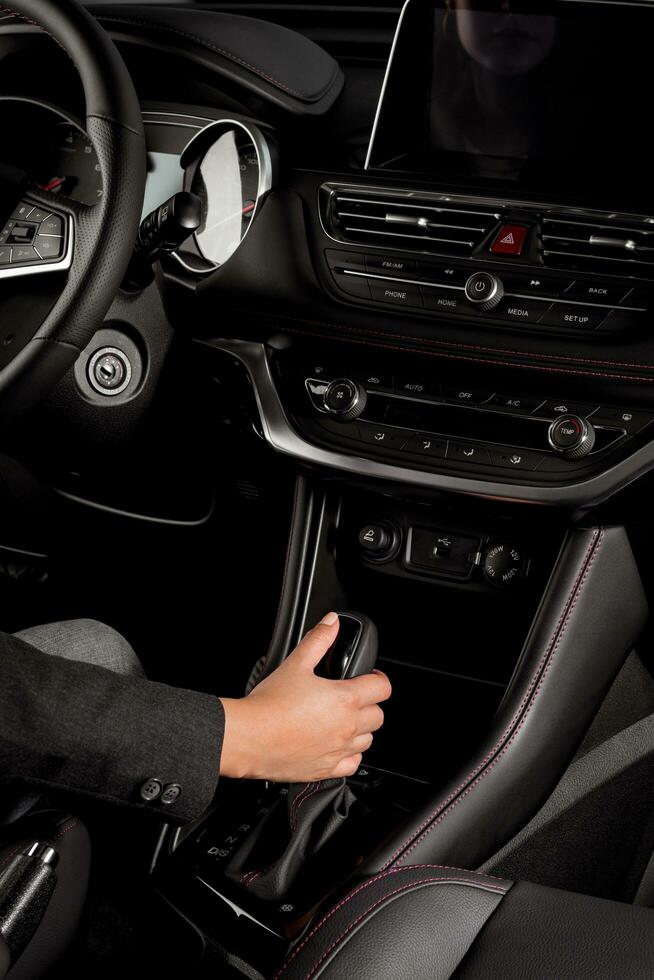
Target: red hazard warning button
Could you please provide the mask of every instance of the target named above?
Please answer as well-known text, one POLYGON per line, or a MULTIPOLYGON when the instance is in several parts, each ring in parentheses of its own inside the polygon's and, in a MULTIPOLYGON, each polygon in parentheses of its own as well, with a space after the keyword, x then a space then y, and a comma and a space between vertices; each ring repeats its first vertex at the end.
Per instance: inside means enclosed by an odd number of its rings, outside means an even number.
POLYGON ((524 246, 529 230, 527 226, 513 225, 506 224, 502 226, 498 234, 494 240, 490 248, 490 252, 494 254, 518 256, 522 254, 524 246))

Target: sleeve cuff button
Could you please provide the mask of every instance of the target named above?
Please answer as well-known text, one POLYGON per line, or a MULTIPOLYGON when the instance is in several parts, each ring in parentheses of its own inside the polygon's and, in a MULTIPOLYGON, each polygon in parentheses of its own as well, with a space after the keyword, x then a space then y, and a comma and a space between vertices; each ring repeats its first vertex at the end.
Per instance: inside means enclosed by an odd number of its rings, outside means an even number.
POLYGON ((143 801, 147 803, 151 803, 155 801, 161 796, 163 789, 162 783, 157 778, 149 778, 140 786, 140 796, 143 801))
POLYGON ((165 805, 172 805, 178 801, 182 793, 182 787, 178 784, 169 784, 164 789, 161 798, 161 803, 165 805))

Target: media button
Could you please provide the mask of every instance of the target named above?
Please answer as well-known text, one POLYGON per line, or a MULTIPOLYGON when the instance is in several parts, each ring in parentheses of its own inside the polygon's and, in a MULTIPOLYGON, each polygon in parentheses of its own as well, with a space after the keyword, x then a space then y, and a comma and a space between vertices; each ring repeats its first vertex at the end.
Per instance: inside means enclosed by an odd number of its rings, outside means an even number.
POLYGON ((505 298, 502 303, 493 314, 493 315, 505 320, 531 325, 539 323, 549 307, 548 302, 542 302, 537 300, 505 298))

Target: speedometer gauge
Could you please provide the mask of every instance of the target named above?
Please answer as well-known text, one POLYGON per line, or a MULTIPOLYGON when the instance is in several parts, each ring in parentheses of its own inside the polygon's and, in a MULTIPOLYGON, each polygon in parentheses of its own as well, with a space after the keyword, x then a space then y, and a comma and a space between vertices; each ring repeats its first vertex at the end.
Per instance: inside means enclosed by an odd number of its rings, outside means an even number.
POLYGON ((256 128, 231 120, 212 123, 194 138, 183 153, 182 162, 187 168, 187 187, 200 198, 202 205, 202 223, 195 236, 195 250, 199 263, 187 249, 178 258, 194 272, 208 272, 223 265, 232 257, 247 234, 256 216, 261 200, 272 185, 272 169, 270 147, 262 133, 256 128))

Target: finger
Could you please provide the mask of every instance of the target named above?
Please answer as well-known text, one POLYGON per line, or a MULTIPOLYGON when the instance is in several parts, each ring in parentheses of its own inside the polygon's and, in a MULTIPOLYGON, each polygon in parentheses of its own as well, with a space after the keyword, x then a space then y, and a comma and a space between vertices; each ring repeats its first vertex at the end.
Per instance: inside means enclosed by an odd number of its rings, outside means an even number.
POLYGON ((357 734, 364 734, 378 731, 384 725, 384 712, 377 704, 364 707, 359 714, 357 734))
POLYGON ((353 753, 364 753, 373 745, 373 736, 370 732, 354 737, 349 750, 353 753))
POLYGON ((336 613, 329 613, 314 628, 307 633, 296 649, 290 656, 295 659, 301 660, 307 668, 313 670, 324 656, 334 642, 339 632, 340 621, 336 613))
POLYGON ((386 675, 376 673, 364 675, 348 680, 341 682, 348 685, 351 691, 355 694, 360 706, 364 706, 374 704, 388 700, 392 693, 392 687, 386 675))
POLYGON ((344 759, 335 767, 332 778, 341 778, 354 775, 360 767, 362 760, 362 754, 357 754, 344 759))

